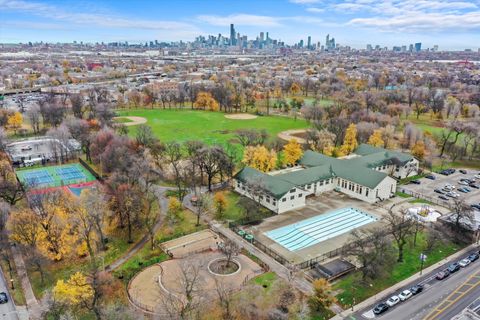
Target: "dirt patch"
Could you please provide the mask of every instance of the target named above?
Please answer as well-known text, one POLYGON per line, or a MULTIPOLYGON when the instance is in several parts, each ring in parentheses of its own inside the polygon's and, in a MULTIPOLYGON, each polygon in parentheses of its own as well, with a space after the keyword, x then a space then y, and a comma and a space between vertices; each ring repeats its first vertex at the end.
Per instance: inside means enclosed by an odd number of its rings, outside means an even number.
POLYGON ((257 116, 256 115, 248 114, 227 114, 226 113, 225 118, 229 119, 240 120, 249 120, 257 118, 257 116))
POLYGON ((116 118, 123 119, 121 118, 130 120, 132 121, 128 122, 122 123, 126 126, 132 126, 146 123, 147 121, 147 119, 143 117, 133 116, 123 116, 114 118, 115 120, 116 118))
POLYGON ((306 142, 306 140, 302 137, 305 137, 306 129, 297 129, 295 130, 287 130, 279 133, 278 136, 280 138, 287 141, 294 139, 299 143, 301 144, 305 144, 306 142))
POLYGON ((215 274, 224 275, 232 274, 236 272, 241 267, 237 263, 233 261, 229 261, 227 265, 227 260, 223 259, 219 259, 212 262, 208 265, 209 270, 215 274))

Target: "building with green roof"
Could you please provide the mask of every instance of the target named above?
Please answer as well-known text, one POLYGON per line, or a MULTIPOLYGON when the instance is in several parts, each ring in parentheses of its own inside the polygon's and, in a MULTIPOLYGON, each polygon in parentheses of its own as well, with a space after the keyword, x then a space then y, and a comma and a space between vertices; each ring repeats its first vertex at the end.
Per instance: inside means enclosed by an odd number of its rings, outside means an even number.
POLYGON ((344 158, 334 158, 309 150, 305 152, 296 167, 269 173, 264 173, 249 167, 245 167, 235 175, 235 190, 239 193, 253 199, 274 212, 281 213, 305 206, 306 202, 305 198, 314 195, 318 195, 324 192, 335 190, 366 202, 373 203, 390 198, 396 192, 396 180, 417 174, 418 170, 418 161, 410 155, 364 144, 360 144, 352 155, 344 158))

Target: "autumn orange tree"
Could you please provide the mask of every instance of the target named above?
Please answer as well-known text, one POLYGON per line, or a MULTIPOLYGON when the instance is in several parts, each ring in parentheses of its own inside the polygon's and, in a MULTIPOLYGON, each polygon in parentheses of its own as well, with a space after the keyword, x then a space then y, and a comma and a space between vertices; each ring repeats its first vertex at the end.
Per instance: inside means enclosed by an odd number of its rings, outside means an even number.
POLYGON ((210 92, 200 91, 197 95, 194 105, 195 108, 200 109, 212 111, 218 111, 219 109, 219 104, 215 99, 210 92))
POLYGON ((345 134, 344 141, 341 147, 340 146, 340 151, 342 155, 348 155, 354 151, 357 147, 358 146, 357 137, 357 131, 355 123, 351 123, 348 127, 345 134))
POLYGON ((19 128, 21 128, 23 122, 23 118, 21 113, 20 112, 16 112, 9 116, 7 122, 8 126, 12 128, 13 129, 15 134, 19 128))
POLYGON ((294 95, 297 95, 301 90, 301 86, 296 82, 292 83, 292 84, 290 88, 290 92, 294 95))
POLYGON ((383 140, 382 136, 383 136, 382 130, 378 129, 376 130, 375 130, 369 138, 367 143, 373 146, 378 147, 383 147, 385 143, 383 140))
POLYGON ((323 311, 329 308, 332 304, 336 302, 336 298, 335 297, 331 286, 329 282, 325 278, 321 278, 316 280, 312 283, 313 287, 313 294, 309 298, 309 304, 311 308, 315 311, 323 311))
POLYGON ((287 165, 293 165, 302 157, 303 153, 302 146, 298 143, 296 139, 292 139, 285 145, 283 149, 284 159, 284 163, 287 165))
POLYGON ((277 159, 277 153, 273 150, 269 150, 263 146, 249 146, 245 148, 243 159, 242 162, 246 165, 256 169, 263 172, 267 172, 270 171, 276 167, 277 159))
POLYGON ((227 204, 228 206, 227 200, 224 193, 222 192, 217 192, 214 197, 214 205, 216 213, 217 218, 221 219, 223 216, 226 210, 227 204))

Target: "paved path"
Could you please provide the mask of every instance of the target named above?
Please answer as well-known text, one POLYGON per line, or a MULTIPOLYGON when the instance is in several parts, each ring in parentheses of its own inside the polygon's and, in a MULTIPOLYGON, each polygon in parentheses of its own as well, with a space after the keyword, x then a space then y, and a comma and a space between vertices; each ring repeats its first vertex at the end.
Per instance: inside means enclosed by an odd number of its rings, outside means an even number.
MULTIPOLYGON (((155 185, 151 185, 152 191, 157 198, 160 208, 160 213, 159 218, 154 228, 155 232, 161 227, 167 211, 168 209, 168 200, 164 194, 169 190, 173 190, 176 188, 155 185)), ((150 241, 150 237, 147 233, 142 239, 135 244, 127 253, 109 265, 104 268, 108 271, 113 271, 124 263, 139 251, 146 243, 150 241)))
POLYGON ((133 116, 122 116, 120 117, 116 117, 113 119, 118 118, 125 118, 131 120, 131 122, 126 122, 122 123, 123 125, 128 126, 133 126, 141 124, 147 123, 147 119, 143 117, 133 116))
POLYGON ((1 269, 0 270, 0 292, 4 292, 8 294, 9 302, 5 304, 0 304, 0 319, 3 320, 18 320, 19 318, 17 314, 16 307, 8 291, 7 286, 7 282, 5 278, 1 269))
POLYGON ((18 276, 21 282, 21 285, 25 296, 27 308, 29 312, 30 319, 41 319, 42 308, 35 296, 29 279, 21 251, 16 245, 11 245, 11 250, 15 263, 18 276))

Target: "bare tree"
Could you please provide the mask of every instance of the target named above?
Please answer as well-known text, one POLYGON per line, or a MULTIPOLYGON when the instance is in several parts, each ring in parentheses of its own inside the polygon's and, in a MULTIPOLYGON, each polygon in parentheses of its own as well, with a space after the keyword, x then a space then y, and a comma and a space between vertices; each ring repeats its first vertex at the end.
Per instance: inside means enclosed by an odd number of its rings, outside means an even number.
POLYGON ((40 123, 41 117, 40 108, 38 104, 34 104, 28 109, 27 113, 26 113, 32 127, 34 134, 38 134, 40 131, 40 123))
POLYGON ((403 262, 404 247, 407 243, 407 240, 409 236, 413 235, 414 231, 415 224, 413 219, 408 215, 408 210, 403 210, 397 213, 393 212, 393 206, 388 212, 388 214, 384 217, 389 229, 387 230, 393 237, 396 243, 398 251, 398 255, 397 262, 403 262))

